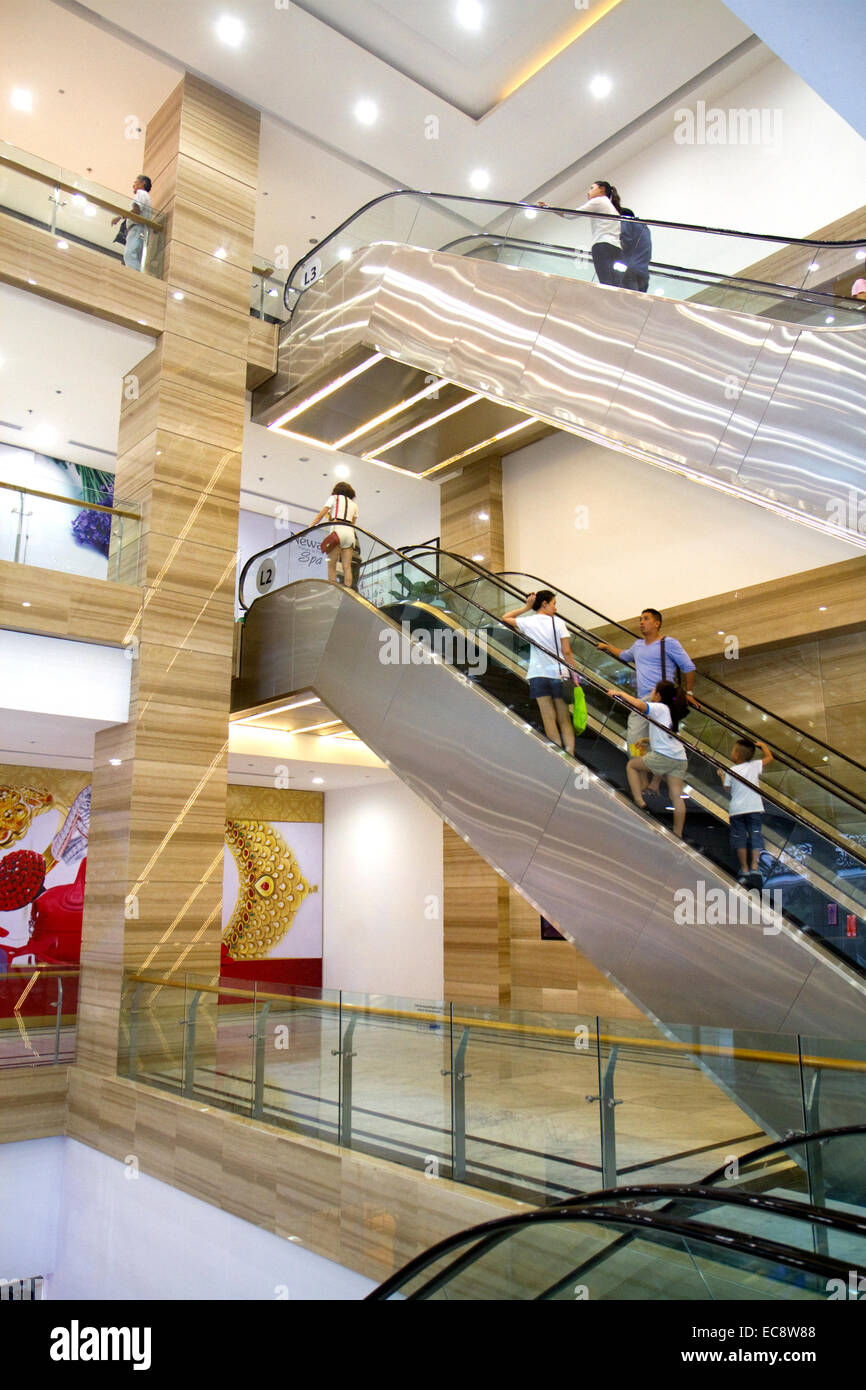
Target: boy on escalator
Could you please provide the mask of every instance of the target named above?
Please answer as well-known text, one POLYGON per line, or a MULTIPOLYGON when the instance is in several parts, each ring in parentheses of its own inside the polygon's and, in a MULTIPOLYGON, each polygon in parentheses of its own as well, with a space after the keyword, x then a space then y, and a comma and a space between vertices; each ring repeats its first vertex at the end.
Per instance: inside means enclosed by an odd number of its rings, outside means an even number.
POLYGON ((729 828, 731 849, 735 851, 739 867, 738 880, 750 888, 761 888, 763 881, 759 869, 760 855, 764 848, 762 829, 763 800, 756 790, 762 770, 773 760, 773 754, 767 745, 757 739, 740 738, 735 743, 731 752, 731 760, 737 770, 733 779, 723 768, 717 771, 724 787, 730 789, 729 828), (761 757, 755 756, 759 749, 761 757))

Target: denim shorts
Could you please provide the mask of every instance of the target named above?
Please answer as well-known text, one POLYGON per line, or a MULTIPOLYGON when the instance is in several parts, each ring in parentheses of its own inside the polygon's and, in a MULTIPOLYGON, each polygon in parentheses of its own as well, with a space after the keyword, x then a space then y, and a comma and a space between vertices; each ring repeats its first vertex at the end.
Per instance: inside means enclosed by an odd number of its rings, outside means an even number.
POLYGON ((563 699, 563 681, 559 678, 535 677, 529 679, 529 691, 531 696, 536 699, 543 696, 549 696, 555 699, 563 699))
POLYGON ((750 848, 757 851, 761 851, 765 848, 762 832, 762 815, 758 812, 733 815, 729 818, 730 844, 732 848, 750 848))

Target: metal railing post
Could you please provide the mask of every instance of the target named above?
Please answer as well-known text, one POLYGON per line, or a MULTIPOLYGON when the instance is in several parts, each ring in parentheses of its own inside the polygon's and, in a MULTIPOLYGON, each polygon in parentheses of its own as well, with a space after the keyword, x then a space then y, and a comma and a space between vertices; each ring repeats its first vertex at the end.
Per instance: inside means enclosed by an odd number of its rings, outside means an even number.
POLYGON ((584 1097, 588 1103, 598 1102, 600 1106, 600 1134, 602 1181, 603 1189, 615 1187, 617 1179, 615 1118, 615 1108, 623 1102, 614 1098, 614 1075, 618 1049, 616 1045, 611 1047, 606 1066, 602 1072, 602 1061, 600 1027, 600 1020, 597 1018, 597 1059, 599 1082, 599 1094, 584 1097))
POLYGON ((197 1010, 202 991, 195 991, 189 1009, 187 1018, 181 1021, 180 1026, 185 1027, 183 1067, 182 1093, 186 1098, 194 1097, 195 1063, 196 1026, 197 1010))
POLYGON ((56 1065, 59 1060, 61 1022, 63 995, 63 989, 62 976, 58 975, 57 979, 58 991, 58 996, 55 1002, 56 1008, 55 1039, 54 1061, 56 1065))
POLYGON ((137 1065, 138 1061, 137 1054, 138 1030, 137 1017, 139 1001, 144 984, 139 983, 134 990, 129 1011, 129 1044, 128 1049, 127 1072, 129 1079, 135 1079, 137 1075, 137 1065))
POLYGON ((469 1039, 469 1027, 464 1027, 454 1058, 453 1090, 454 1098, 454 1158, 453 1177, 457 1180, 466 1180, 466 1081, 470 1075, 464 1070, 467 1047, 469 1039))
POLYGON ((353 1072, 352 1062, 355 1054, 352 1050, 353 1035, 357 1019, 353 1014, 346 1029, 345 1036, 341 1035, 339 1048, 332 1051, 332 1055, 341 1056, 340 1075, 339 1132, 338 1141, 341 1146, 350 1148, 352 1139, 352 1094, 353 1072))
POLYGON ((264 1003, 261 1015, 256 1019, 254 1034, 250 1035, 255 1038, 255 1063, 252 1114, 252 1118, 261 1118, 263 1114, 263 1101, 265 1066, 265 1027, 270 1009, 271 1001, 269 1000, 264 1003))

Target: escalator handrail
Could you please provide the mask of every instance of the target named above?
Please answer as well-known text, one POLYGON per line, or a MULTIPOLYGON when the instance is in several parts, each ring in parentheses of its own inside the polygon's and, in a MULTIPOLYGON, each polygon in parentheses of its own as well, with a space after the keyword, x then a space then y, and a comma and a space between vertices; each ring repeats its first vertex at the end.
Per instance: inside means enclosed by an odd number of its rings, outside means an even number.
MULTIPOLYGON (((786 719, 771 711, 767 710, 751 697, 747 697, 714 677, 710 677, 699 673, 706 680, 739 699, 745 700, 757 710, 784 725, 800 737, 808 737, 810 741, 862 772, 866 773, 866 766, 853 757, 834 748, 815 735, 806 736, 786 719)), ((563 589, 550 585, 549 581, 543 580, 527 572, 505 571, 494 573, 490 571, 482 572, 496 579, 506 579, 513 576, 521 576, 546 587, 553 587, 556 594, 594 614, 607 626, 613 627, 629 637, 631 643, 641 639, 620 622, 607 618, 582 600, 578 600, 563 589)), ((464 561, 469 568, 477 568, 474 563, 461 556, 454 556, 464 561)), ((712 706, 706 706, 714 712, 712 706)), ((828 781, 834 781, 828 777, 828 781)))
MULTIPOLYGON (((799 1250, 786 1244, 743 1233, 723 1230, 709 1226, 697 1226, 657 1213, 649 1213, 603 1205, 589 1208, 573 1203, 500 1217, 446 1237, 412 1259, 366 1296, 366 1301, 384 1301, 428 1267, 476 1236, 480 1244, 471 1248, 476 1260, 488 1250, 487 1238, 510 1234, 525 1228, 583 1222, 625 1227, 634 1231, 653 1230, 763 1259, 810 1273, 847 1280, 852 1268, 858 1274, 860 1267, 816 1252, 799 1250)), ((447 1281, 450 1266, 408 1297, 421 1299, 434 1282, 438 1286, 447 1281)), ((680 1195, 688 1195, 688 1188, 681 1188, 680 1195)))
MULTIPOLYGON (((348 227, 372 208, 391 199, 406 196, 427 199, 436 199, 502 208, 518 211, 527 208, 555 214, 567 214, 571 218, 588 218, 594 215, 571 208, 540 207, 536 204, 404 188, 400 188, 375 197, 357 209, 296 262, 289 272, 284 288, 284 306, 289 309, 287 298, 290 289, 299 296, 304 292, 291 285, 295 275, 308 260, 317 258, 323 247, 339 236, 348 227)), ((775 242, 782 246, 827 247, 834 249, 861 248, 866 244, 862 239, 851 241, 827 241, 805 238, 796 238, 747 232, 654 219, 640 218, 641 222, 652 227, 694 232, 717 236, 729 236, 742 239, 775 242)), ((611 214, 609 220, 624 220, 611 214)))
MULTIPOLYGON (((841 307, 866 317, 866 305, 848 297, 816 289, 805 290, 790 286, 755 280, 735 274, 676 265, 671 263, 652 261, 648 264, 650 271, 687 280, 710 287, 721 285, 734 288, 748 294, 776 295, 782 299, 815 304, 819 307, 841 307)), ((591 264, 590 252, 581 247, 573 248, 552 243, 537 242, 504 234, 479 232, 466 234, 439 248, 439 252, 448 252, 465 241, 488 241, 499 247, 510 249, 528 248, 538 253, 573 261, 578 257, 591 264)))
MULTIPOLYGON (((747 1153, 739 1155, 738 1162, 741 1167, 774 1154, 786 1154, 789 1148, 846 1137, 866 1136, 866 1123, 861 1125, 845 1126, 810 1132, 792 1133, 783 1140, 771 1142, 747 1153)), ((724 1164, 713 1171, 701 1180, 701 1186, 708 1188, 725 1177, 728 1164, 724 1164)))
MULTIPOLYGON (((244 580, 252 565, 258 560, 314 531, 319 531, 333 524, 327 520, 299 531, 250 557, 244 566, 239 581, 239 603, 248 612, 242 593, 244 580)), ((383 540, 354 523, 354 530, 366 536, 387 551, 391 552, 426 576, 441 588, 456 595, 457 591, 439 576, 426 569, 410 557, 397 552, 383 540)), ((820 832, 828 842, 837 844, 854 859, 866 859, 858 853, 860 847, 841 843, 841 833, 823 823, 820 832)), ((739 781, 744 781, 736 772, 736 767, 727 765, 719 761, 714 752, 701 749, 695 750, 704 760, 739 781)), ((800 824, 809 825, 778 801, 771 788, 762 787, 761 795, 773 804, 781 814, 800 824)), ((457 595, 463 602, 470 602, 477 612, 490 619, 492 624, 502 626, 502 620, 474 600, 467 600, 463 595, 457 595)), ((593 673, 581 675, 581 681, 588 683, 607 697, 608 687, 593 673)), ((549 656, 560 659, 562 655, 523 634, 519 634, 522 640, 549 656)), ((796 926, 813 944, 824 940, 803 927, 796 926)), ((668 733, 669 729, 646 714, 646 721, 668 733)), ((859 971, 859 967, 852 960, 845 958, 849 968, 859 971)))
MULTIPOLYGON (((811 767, 770 743, 776 760, 823 786, 860 813, 866 812, 866 804, 852 792, 829 775, 811 767)), ((479 578, 495 581, 514 596, 525 600, 527 596, 515 585, 509 583, 508 578, 522 574, 515 571, 491 572, 461 554, 440 549, 431 550, 425 545, 408 547, 406 554, 410 556, 417 553, 434 553, 456 561, 478 574, 479 578)), ((802 732, 784 718, 764 709, 761 705, 704 673, 697 671, 703 680, 718 686, 729 694, 752 705, 755 709, 782 724, 802 738, 802 732)), ((699 705, 708 711, 716 721, 732 732, 754 738, 749 729, 702 698, 699 705)), ((606 624, 617 628, 634 641, 641 640, 621 624, 603 617, 588 605, 574 598, 562 589, 554 588, 553 593, 594 613, 606 624)), ((810 740, 858 770, 866 771, 856 760, 809 736, 810 740)), ((572 619, 558 614, 579 636, 593 645, 597 645, 593 634, 572 619)), ((552 588, 550 583, 526 572, 522 577, 535 581, 541 588, 552 588)), ((617 660, 633 670, 632 665, 608 653, 612 660, 617 660)), ((458 593, 460 586, 450 585, 451 590, 458 593)), ((467 597, 466 601, 476 603, 467 597)))

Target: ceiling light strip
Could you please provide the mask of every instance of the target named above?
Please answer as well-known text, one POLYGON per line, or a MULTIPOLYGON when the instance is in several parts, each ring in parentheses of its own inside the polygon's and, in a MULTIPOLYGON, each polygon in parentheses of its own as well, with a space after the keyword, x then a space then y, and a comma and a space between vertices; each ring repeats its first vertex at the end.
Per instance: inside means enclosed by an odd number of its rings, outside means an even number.
POLYGON ((620 0, 603 0, 594 5, 591 12, 587 11, 565 38, 556 42, 503 92, 500 101, 504 101, 569 47, 573 43, 620 4, 620 0))
MULTIPOLYGON (((432 427, 438 423, 479 401, 486 398, 482 394, 474 394, 405 432, 383 445, 379 446, 376 452, 377 455, 389 451, 403 442, 432 427)), ((363 458, 372 458, 372 455, 364 455, 363 458)))
POLYGON ((249 716, 230 719, 231 723, 239 724, 250 723, 257 720, 265 719, 271 716, 314 704, 320 702, 319 697, 310 697, 302 700, 261 711, 249 716))
POLYGON ((367 422, 351 433, 336 441, 333 447, 338 450, 379 426, 419 401, 437 393, 441 387, 447 384, 444 380, 438 379, 421 391, 404 400, 367 422))
POLYGON ((421 476, 425 478, 449 465, 457 462, 476 452, 524 429, 532 423, 542 423, 536 416, 530 416, 514 425, 443 461, 429 469, 421 476))
POLYGON ((383 354, 376 353, 357 366, 339 377, 307 398, 299 404, 275 419, 267 427, 272 430, 279 429, 283 424, 309 409, 320 401, 332 394, 379 362, 383 360, 383 354))

